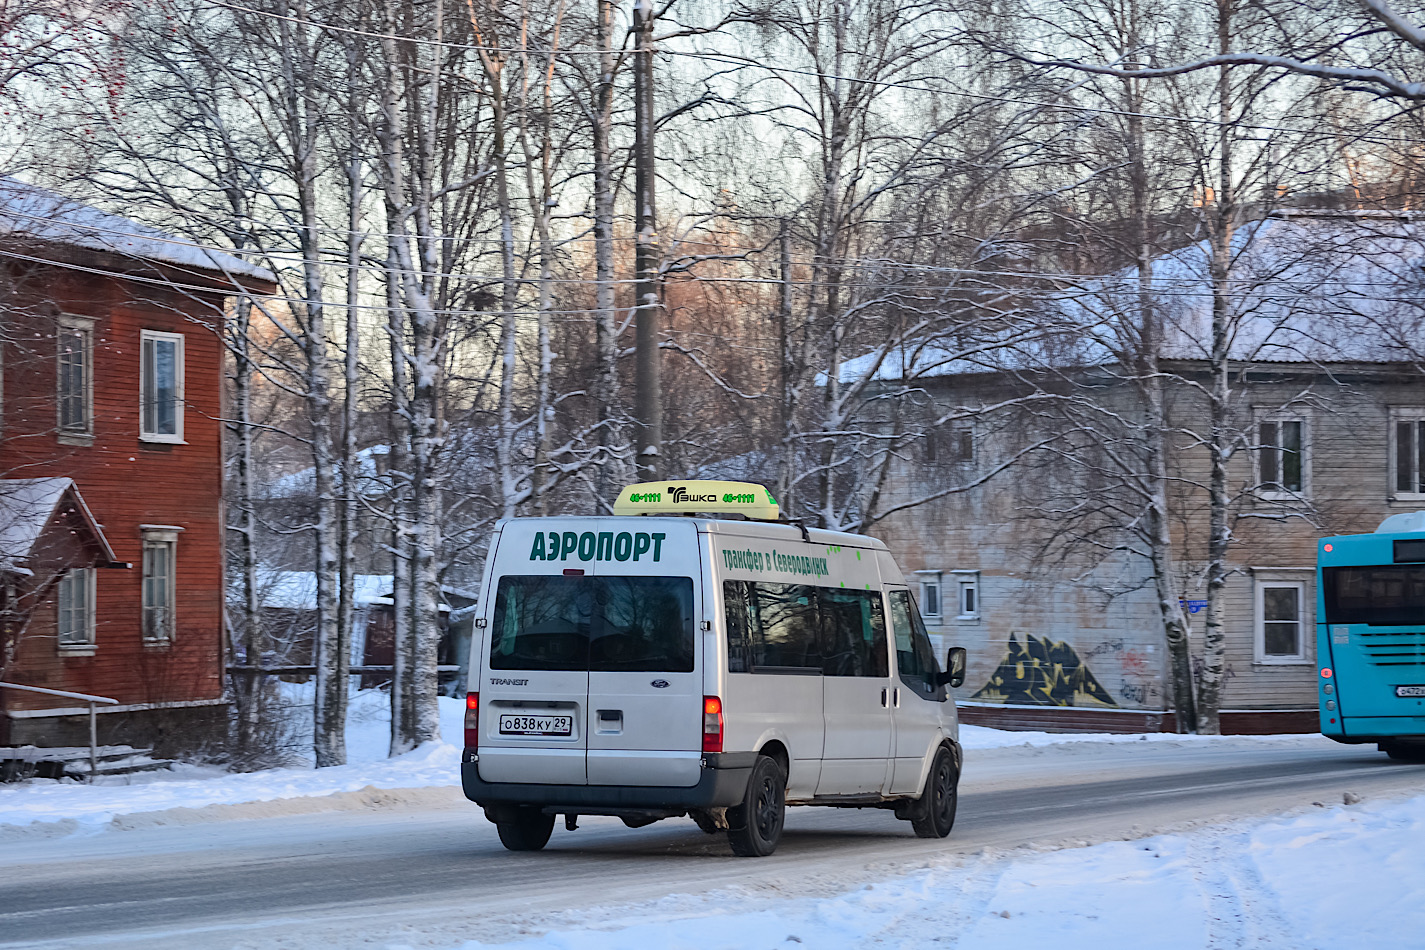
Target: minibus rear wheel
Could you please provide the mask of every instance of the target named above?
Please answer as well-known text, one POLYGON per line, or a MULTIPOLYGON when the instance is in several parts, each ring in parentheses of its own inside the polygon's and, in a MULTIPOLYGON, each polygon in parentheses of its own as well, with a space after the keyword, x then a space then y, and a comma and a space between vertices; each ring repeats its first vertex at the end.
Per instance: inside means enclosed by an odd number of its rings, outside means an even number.
POLYGON ((771 855, 776 848, 783 830, 785 814, 786 773, 775 759, 759 754, 753 767, 743 801, 740 805, 728 809, 729 843, 734 854, 744 857, 761 857, 771 855))
POLYGON ((544 848, 551 836, 556 816, 549 814, 543 814, 539 809, 525 806, 509 809, 503 819, 496 822, 498 835, 503 845, 510 851, 536 851, 544 848))

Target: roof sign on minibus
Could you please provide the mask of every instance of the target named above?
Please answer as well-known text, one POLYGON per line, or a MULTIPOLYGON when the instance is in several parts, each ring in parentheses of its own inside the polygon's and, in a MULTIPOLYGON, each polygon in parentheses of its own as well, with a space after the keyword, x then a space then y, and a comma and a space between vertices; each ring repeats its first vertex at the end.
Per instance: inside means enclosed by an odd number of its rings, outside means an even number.
POLYGON ((780 516, 779 505, 764 486, 755 483, 728 481, 693 480, 689 481, 640 483, 624 487, 614 505, 614 515, 621 516, 649 514, 736 513, 755 520, 778 521, 780 516))

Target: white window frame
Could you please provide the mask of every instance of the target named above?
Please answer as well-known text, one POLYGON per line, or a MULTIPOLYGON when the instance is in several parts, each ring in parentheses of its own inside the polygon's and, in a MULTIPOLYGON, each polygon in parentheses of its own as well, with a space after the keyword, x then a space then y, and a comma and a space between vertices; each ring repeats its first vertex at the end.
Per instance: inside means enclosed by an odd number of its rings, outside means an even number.
POLYGON ((94 432, 94 397, 93 374, 94 348, 94 319, 67 313, 61 313, 56 320, 55 350, 55 418, 57 438, 62 444, 79 445, 92 445, 94 432), (81 334, 83 341, 83 387, 82 398, 84 417, 84 427, 66 427, 63 418, 64 405, 61 396, 61 338, 66 331, 81 334))
POLYGON ((97 570, 91 568, 71 568, 56 584, 56 637, 59 654, 68 656, 93 655, 96 651, 96 610, 95 599, 97 570), (83 640, 65 640, 64 587, 76 584, 83 584, 85 599, 84 615, 81 620, 83 640))
POLYGON ((982 615, 982 605, 979 570, 958 570, 951 573, 956 578, 956 611, 955 620, 965 622, 978 622, 982 615), (967 609, 966 596, 967 590, 972 592, 973 602, 971 609, 967 609))
MULTIPOLYGON (((1257 414, 1251 435, 1254 478, 1258 496, 1266 500, 1283 501, 1306 499, 1311 496, 1312 427, 1309 419, 1299 413, 1268 412, 1257 414), (1262 457, 1266 447, 1261 442, 1261 426, 1268 423, 1299 423, 1301 427, 1301 490, 1273 489, 1267 486, 1262 469, 1262 457)), ((1281 469, 1280 427, 1277 431, 1278 442, 1274 448, 1277 454, 1278 475, 1281 469)))
POLYGON ((175 640, 177 599, 176 576, 176 557, 178 536, 184 529, 178 526, 162 525, 141 525, 142 544, 141 577, 141 626, 143 643, 150 646, 167 646, 175 640), (149 551, 160 547, 165 548, 168 554, 164 580, 167 592, 166 615, 163 619, 163 629, 155 635, 149 619, 149 611, 155 607, 150 604, 150 568, 149 551))
POLYGON ((140 333, 139 364, 139 437, 141 441, 172 444, 184 444, 185 369, 186 355, 184 334, 144 329, 140 333), (147 376, 145 354, 151 341, 166 341, 176 343, 175 364, 175 432, 170 434, 145 430, 147 376))
MULTIPOLYGON (((1425 407, 1395 407, 1390 412, 1388 439, 1389 444, 1388 461, 1388 483, 1390 487, 1389 498, 1417 502, 1425 499, 1425 492, 1417 491, 1401 491, 1398 487, 1397 471, 1400 448, 1397 430, 1400 424, 1407 423, 1414 424, 1417 439, 1422 437, 1421 423, 1425 423, 1425 407)), ((1425 479, 1425 472, 1421 471, 1421 452, 1418 444, 1412 453, 1411 468, 1414 483, 1418 488, 1425 479)))
POLYGON ((1302 575, 1311 573, 1311 568, 1295 571, 1255 572, 1253 598, 1254 663, 1262 665, 1293 666, 1314 664, 1314 643, 1315 639, 1314 604, 1311 588, 1312 584, 1302 575), (1264 591, 1268 588, 1295 588, 1298 596, 1298 653, 1293 655, 1267 655, 1265 648, 1265 628, 1264 591))
POLYGON ((917 599, 922 618, 938 620, 945 616, 944 601, 944 587, 942 583, 942 572, 937 570, 920 570, 913 572, 918 576, 920 591, 917 599), (934 612, 930 611, 926 591, 927 587, 934 587, 936 591, 936 608, 934 612))

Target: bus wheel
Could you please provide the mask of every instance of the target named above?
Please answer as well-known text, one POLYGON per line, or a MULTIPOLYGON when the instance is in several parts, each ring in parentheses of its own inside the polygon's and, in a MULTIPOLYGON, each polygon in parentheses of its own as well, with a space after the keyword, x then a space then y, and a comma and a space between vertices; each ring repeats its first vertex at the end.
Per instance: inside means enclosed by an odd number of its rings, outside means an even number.
POLYGON ((497 823, 497 831, 502 844, 510 851, 538 851, 545 847, 551 836, 556 816, 549 814, 544 814, 536 808, 520 807, 513 809, 509 809, 510 813, 497 823))
POLYGON ((1408 742, 1399 740, 1389 740, 1378 743, 1378 749, 1386 754, 1393 760, 1418 763, 1425 762, 1425 743, 1408 742))
POLYGON ((757 756, 742 803, 728 810, 729 842, 734 854, 744 857, 761 857, 771 855, 776 848, 784 827, 786 776, 778 762, 767 756, 757 756))
POLYGON ((942 838, 950 835, 956 815, 958 794, 958 775, 953 758, 949 750, 942 746, 935 757, 922 796, 909 810, 909 816, 916 835, 922 838, 942 838))

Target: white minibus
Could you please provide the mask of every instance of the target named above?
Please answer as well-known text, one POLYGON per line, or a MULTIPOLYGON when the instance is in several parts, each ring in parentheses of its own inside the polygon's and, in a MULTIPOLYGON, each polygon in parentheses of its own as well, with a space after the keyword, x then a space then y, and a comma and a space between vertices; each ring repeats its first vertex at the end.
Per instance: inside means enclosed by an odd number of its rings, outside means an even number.
POLYGON ((498 523, 487 559, 471 654, 462 771, 464 794, 483 808, 507 849, 538 850, 548 842, 557 816, 573 831, 580 815, 616 815, 631 827, 688 815, 707 833, 725 832, 736 855, 766 856, 778 846, 786 804, 891 808, 923 838, 950 834, 962 761, 956 709, 946 690, 964 681, 965 651, 950 648, 942 671, 904 577, 882 542, 866 537, 780 522, 777 505, 764 487, 742 482, 672 481, 627 486, 609 517, 517 518, 498 523))

